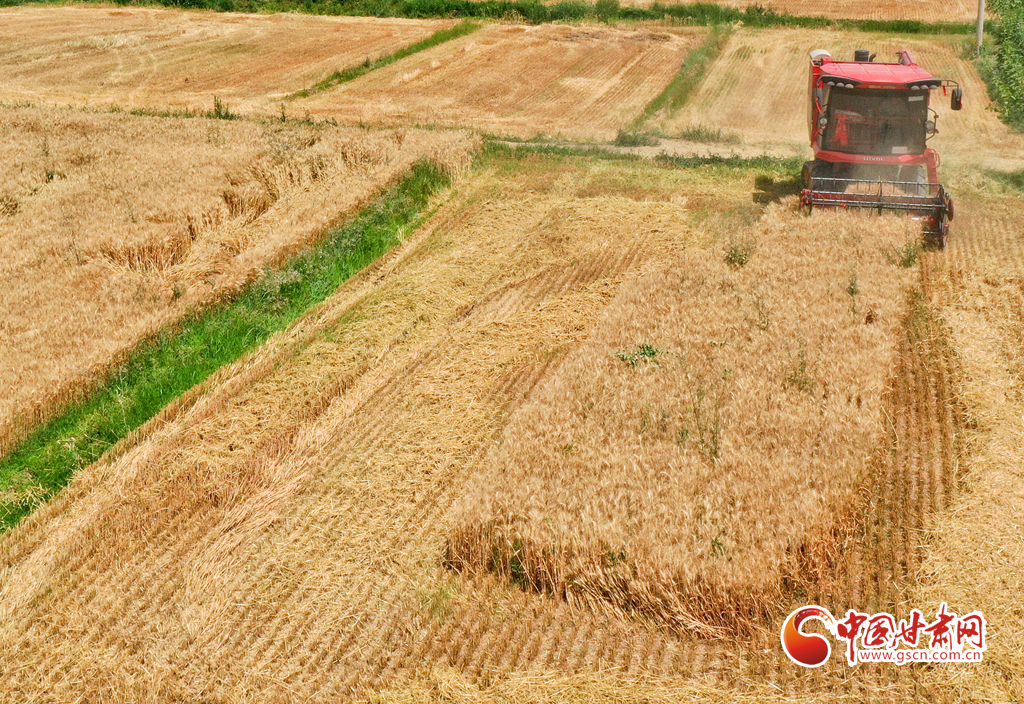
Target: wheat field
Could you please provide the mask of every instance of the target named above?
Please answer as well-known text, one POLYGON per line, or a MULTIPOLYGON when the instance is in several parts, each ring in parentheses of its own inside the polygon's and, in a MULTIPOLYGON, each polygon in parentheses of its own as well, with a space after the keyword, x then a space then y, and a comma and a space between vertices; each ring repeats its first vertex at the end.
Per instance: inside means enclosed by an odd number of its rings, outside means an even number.
MULTIPOLYGON (((842 19, 890 20, 917 20, 925 22, 969 22, 977 19, 977 4, 966 0, 835 0, 828 2, 809 0, 762 0, 756 3, 745 0, 720 0, 719 5, 741 9, 756 5, 784 14, 842 19)), ((627 0, 623 6, 645 6, 651 4, 638 0, 627 0)), ((663 5, 683 4, 676 0, 670 0, 663 5)))
POLYGON ((276 114, 281 107, 270 101, 310 86, 330 74, 388 54, 429 37, 434 32, 453 25, 454 21, 329 17, 293 14, 255 15, 133 7, 112 8, 65 5, 0 8, 0 63, 6 67, 0 80, 0 101, 160 110, 211 110, 215 95, 236 112, 276 114))
MULTIPOLYGON (((836 449, 881 504, 867 504, 835 573, 807 586, 821 603, 893 603, 907 596, 892 588, 934 557, 915 539, 955 498, 958 419, 947 403, 953 368, 928 356, 939 328, 918 337, 900 332, 903 296, 892 294, 958 251, 923 258, 918 270, 893 267, 875 244, 901 244, 907 223, 817 215, 807 221, 774 205, 764 219, 746 207, 754 175, 581 159, 492 157, 445 198, 430 221, 395 251, 270 342, 190 392, 80 475, 60 496, 0 539, 0 664, 4 699, 140 701, 208 698, 233 702, 314 701, 677 701, 681 697, 809 701, 825 692, 850 701, 942 691, 923 670, 857 674, 853 691, 845 675, 805 678, 778 653, 774 631, 706 638, 696 629, 666 629, 632 611, 535 592, 498 575, 461 573, 446 566, 446 543, 459 527, 465 498, 489 483, 510 432, 541 405, 577 370, 590 388, 594 369, 578 364, 593 343, 635 356, 637 341, 678 335, 671 298, 695 293, 732 311, 723 321, 693 316, 695 340, 717 324, 762 337, 755 298, 741 296, 760 271, 776 286, 823 265, 808 244, 804 261, 792 243, 822 230, 836 234, 831 251, 856 264, 862 307, 850 310, 850 268, 839 267, 799 285, 831 289, 833 311, 875 335, 850 368, 810 343, 805 346, 811 379, 819 385, 838 369, 864 384, 861 410, 845 412, 861 440, 836 449), (681 289, 672 282, 683 262, 731 277, 736 288, 681 289), (745 272, 722 263, 731 230, 761 236, 745 272), (796 256, 792 278, 757 268, 757 257, 796 256), (661 306, 643 306, 619 329, 613 323, 664 283, 661 306), (864 227, 863 248, 838 251, 864 227), (887 348, 897 361, 865 367, 887 348), (644 315, 666 325, 647 327, 644 315)), ((823 402, 799 389, 800 349, 781 333, 769 351, 788 393, 817 430, 841 429, 845 397, 823 402)), ((679 369, 612 357, 601 362, 655 401, 678 393, 679 369)), ((767 315, 778 331, 823 329, 779 295, 767 315)), ((647 450, 678 448, 654 415, 647 450)), ((832 473, 818 489, 841 496, 854 480, 832 473)), ((749 427, 733 424, 723 434, 723 459, 736 439, 752 437, 749 427)), ((635 431, 644 423, 644 396, 622 415, 635 431)), ((964 240, 985 241, 992 220, 965 227, 964 240)), ((753 500, 765 489, 747 483, 740 488, 753 500)), ((743 555, 742 537, 721 546, 743 555)), ((944 590, 974 577, 946 577, 944 590)))
MULTIPOLYGON (((718 61, 678 114, 655 116, 665 132, 703 124, 739 134, 742 149, 804 154, 806 51, 909 48, 921 64, 966 86, 965 111, 942 114, 936 139, 959 209, 946 251, 917 250, 914 222, 834 213, 801 214, 780 165, 674 167, 661 161, 480 149, 480 137, 445 125, 507 135, 609 139, 661 91, 705 32, 673 28, 495 24, 284 107, 374 128, 291 121, 186 119, 91 112, 81 106, 209 107, 204 92, 167 82, 166 67, 183 61, 234 106, 252 110, 331 71, 416 41, 451 22, 224 15, 123 7, 0 9, 10 71, 4 99, 79 106, 0 108, 0 242, 5 285, 0 287, 1 449, 97 381, 140 339, 191 310, 214 304, 320 236, 425 157, 456 177, 405 241, 268 342, 190 390, 76 476, 61 493, 0 538, 0 701, 557 703, 1021 701, 1021 497, 1024 196, 1000 170, 1024 168, 1021 137, 997 121, 958 39, 736 27, 718 61), (796 605, 927 613, 945 600, 958 613, 982 608, 991 626, 985 662, 967 667, 846 667, 838 649, 826 668, 799 669, 779 650, 778 623, 796 605), (253 70, 243 58, 274 44, 290 54, 253 70), (362 38, 336 54, 327 27, 362 38)), ((911 17, 932 4, 853 6, 862 17, 911 17)), ((965 8, 951 2, 926 19, 957 18, 965 8)))
POLYGON ((448 554, 453 565, 471 571, 497 569, 535 588, 585 600, 605 600, 680 630, 714 635, 772 617, 787 603, 787 588, 810 578, 809 570, 838 558, 846 523, 883 428, 881 405, 911 271, 899 266, 897 251, 916 238, 916 224, 900 219, 863 220, 828 212, 805 218, 788 206, 771 208, 752 229, 723 244, 727 254, 702 252, 638 280, 607 308, 597 329, 512 418, 488 461, 490 474, 471 489, 456 516, 448 554))
POLYGON ((948 165, 967 168, 983 167, 1010 170, 1024 168, 1024 139, 999 120, 989 101, 986 88, 970 61, 962 58, 962 38, 910 37, 866 33, 799 29, 740 29, 731 35, 723 51, 686 105, 673 115, 662 115, 658 126, 669 135, 699 125, 720 129, 752 144, 785 146, 795 155, 810 154, 807 133, 807 87, 810 50, 818 48, 828 49, 836 59, 852 60, 854 48, 866 48, 878 55, 877 61, 894 61, 895 52, 906 48, 917 63, 938 77, 957 80, 964 90, 964 108, 953 112, 939 90, 933 92, 931 104, 937 111, 939 132, 929 143, 948 165))
POLYGON ((466 126, 494 134, 527 137, 543 134, 575 138, 607 140, 632 122, 673 77, 689 50, 700 44, 703 30, 627 30, 591 25, 548 25, 537 26, 489 25, 470 35, 438 46, 351 82, 291 104, 316 116, 370 125, 421 124, 466 126))
MULTIPOLYGON (((709 221, 688 200, 703 188, 702 174, 640 165, 624 172, 615 164, 551 164, 545 161, 490 169, 466 182, 426 227, 393 254, 261 349, 208 381, 83 473, 54 501, 0 539, 0 635, 4 698, 74 699, 113 686, 108 701, 172 697, 220 697, 233 701, 291 701, 297 696, 324 700, 357 694, 402 677, 425 662, 455 665, 472 677, 490 668, 544 663, 577 671, 594 662, 619 662, 641 673, 686 668, 691 648, 643 625, 581 613, 490 580, 464 581, 441 564, 447 509, 462 493, 508 416, 568 346, 582 340, 622 284, 650 267, 662 268, 688 248, 707 242, 709 221)), ((744 197, 752 182, 721 174, 720 214, 744 197)))
POLYGON ((274 266, 317 239, 332 223, 356 210, 420 158, 466 163, 475 140, 461 134, 398 130, 370 133, 356 129, 198 119, 159 119, 121 115, 94 115, 66 109, 17 108, 0 110, 0 127, 7 136, 0 148, 5 215, 0 216, 0 246, 4 284, 0 289, 0 356, 6 361, 0 369, 0 451, 72 400, 87 392, 139 341, 185 314, 231 295, 266 266, 274 266))

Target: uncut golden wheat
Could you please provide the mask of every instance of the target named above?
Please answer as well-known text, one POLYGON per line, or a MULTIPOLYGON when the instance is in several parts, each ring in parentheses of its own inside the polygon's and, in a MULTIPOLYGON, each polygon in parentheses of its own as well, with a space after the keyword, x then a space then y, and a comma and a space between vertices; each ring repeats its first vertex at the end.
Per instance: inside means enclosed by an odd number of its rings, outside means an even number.
POLYGON ((457 512, 448 550, 449 562, 468 571, 495 569, 533 587, 639 612, 679 628, 710 635, 723 626, 749 623, 783 603, 787 582, 809 582, 843 547, 837 542, 882 426, 881 402, 910 272, 894 263, 897 249, 915 241, 917 224, 895 219, 865 219, 825 213, 806 219, 785 208, 774 208, 749 234, 725 244, 727 258, 750 257, 745 266, 728 266, 721 255, 689 256, 677 266, 643 278, 612 304, 591 339, 577 351, 511 420, 490 459, 491 473, 472 487, 457 512))
POLYGON ((11 103, 24 101, 98 106, 102 107, 211 110, 214 95, 224 99, 233 112, 259 110, 276 114, 280 107, 269 100, 307 87, 328 75, 393 52, 430 36, 434 32, 455 23, 451 20, 414 20, 391 18, 325 17, 288 13, 257 15, 131 7, 131 8, 52 6, 0 8, 0 64, 6 67, 0 80, 0 99, 11 103))
POLYGON ((5 284, 0 288, 0 388, 0 451, 62 404, 86 391, 139 340, 186 312, 230 294, 261 271, 316 240, 333 222, 353 211, 418 159, 431 157, 455 168, 466 163, 474 141, 460 134, 400 130, 376 133, 351 129, 197 119, 177 120, 24 108, 0 110, 0 128, 6 136, 0 150, 0 199, 6 205, 0 218, 0 270, 5 284))

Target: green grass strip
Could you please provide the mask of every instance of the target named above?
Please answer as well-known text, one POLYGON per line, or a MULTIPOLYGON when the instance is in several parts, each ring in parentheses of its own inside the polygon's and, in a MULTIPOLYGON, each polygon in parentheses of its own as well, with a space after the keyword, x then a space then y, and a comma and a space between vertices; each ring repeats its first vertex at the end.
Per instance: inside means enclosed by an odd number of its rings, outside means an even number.
MULTIPOLYGON (((655 163, 670 168, 710 168, 720 170, 745 170, 792 180, 799 177, 804 161, 801 157, 782 158, 769 155, 749 157, 712 155, 706 156, 681 156, 662 153, 654 158, 655 163)), ((591 158, 610 161, 639 162, 647 158, 638 154, 617 150, 594 144, 559 144, 509 143, 486 141, 482 154, 486 158, 508 158, 514 160, 535 156, 591 158)))
POLYGON ((780 158, 768 155, 762 155, 751 157, 730 156, 726 157, 717 155, 703 156, 681 156, 665 154, 660 154, 655 158, 658 163, 676 168, 702 168, 710 166, 732 169, 743 169, 789 176, 800 173, 805 160, 801 157, 780 158))
POLYGON ((551 144, 524 142, 505 143, 504 141, 486 141, 482 153, 484 157, 508 158, 514 160, 535 156, 572 157, 584 157, 610 161, 638 162, 644 160, 643 156, 633 153, 613 150, 594 144, 551 144))
MULTIPOLYGON (((220 11, 260 13, 285 12, 330 15, 418 18, 484 18, 502 20, 510 19, 536 24, 548 22, 574 22, 584 20, 617 21, 661 21, 668 18, 694 25, 707 26, 742 23, 748 27, 791 27, 835 29, 907 34, 972 34, 975 24, 967 22, 927 22, 916 20, 881 20, 835 19, 818 16, 797 16, 779 13, 759 5, 752 5, 742 10, 707 2, 666 5, 656 2, 647 7, 621 7, 617 0, 599 0, 592 4, 579 0, 568 0, 547 4, 534 0, 115 0, 116 4, 149 5, 220 11)), ((40 0, 0 0, 0 7, 34 3, 40 0)), ((64 4, 68 0, 43 0, 44 4, 64 4)))
POLYGON ((42 426, 0 462, 0 495, 16 496, 0 503, 0 531, 5 531, 61 490, 77 471, 94 462, 115 443, 145 423, 171 401, 288 326, 312 306, 328 298, 338 286, 388 251, 421 222, 422 212, 432 195, 450 184, 446 175, 432 164, 420 163, 399 183, 388 190, 357 217, 330 232, 321 244, 247 286, 233 301, 187 318, 136 349, 128 361, 85 401, 42 426))
POLYGON ((307 97, 360 77, 371 71, 384 67, 416 53, 469 34, 479 29, 480 25, 467 20, 447 29, 439 30, 426 39, 375 60, 367 59, 363 64, 335 72, 309 88, 301 90, 289 96, 290 99, 307 97))
POLYGON ((701 46, 689 53, 676 74, 664 90, 647 105, 641 115, 634 121, 633 130, 640 129, 644 123, 656 114, 664 110, 670 116, 676 113, 687 101, 692 93, 702 82, 707 72, 720 55, 731 33, 731 27, 716 26, 701 46))

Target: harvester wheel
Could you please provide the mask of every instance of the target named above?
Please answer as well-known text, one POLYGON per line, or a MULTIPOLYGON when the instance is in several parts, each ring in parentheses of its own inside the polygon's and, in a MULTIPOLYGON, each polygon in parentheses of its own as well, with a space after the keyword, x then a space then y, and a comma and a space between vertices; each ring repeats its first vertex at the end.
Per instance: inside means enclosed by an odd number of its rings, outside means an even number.
POLYGON ((935 249, 944 249, 947 243, 949 224, 944 213, 937 216, 936 229, 929 232, 927 236, 927 242, 929 246, 935 249))

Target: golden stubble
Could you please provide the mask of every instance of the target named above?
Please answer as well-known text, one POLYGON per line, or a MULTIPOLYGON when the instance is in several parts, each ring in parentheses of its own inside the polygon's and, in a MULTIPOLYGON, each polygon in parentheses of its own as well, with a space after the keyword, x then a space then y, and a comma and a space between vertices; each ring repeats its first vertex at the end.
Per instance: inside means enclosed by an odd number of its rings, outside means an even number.
POLYGON ((950 610, 962 614, 978 609, 987 619, 988 648, 980 665, 934 669, 928 680, 952 702, 972 698, 1011 702, 1024 698, 1024 689, 1017 674, 1024 669, 1024 650, 1017 635, 1024 626, 1018 598, 1024 586, 1024 544, 1021 540, 1024 511, 1024 425, 1024 358, 1020 352, 1024 331, 1024 250, 1019 232, 1024 231, 1024 211, 1020 194, 992 200, 989 207, 973 209, 948 254, 942 276, 936 283, 940 314, 955 353, 957 368, 957 399, 966 413, 959 491, 952 504, 929 520, 925 554, 913 595, 928 614, 947 601, 950 610))
POLYGON ((965 97, 962 111, 951 111, 948 96, 937 90, 932 93, 931 105, 938 113, 938 134, 928 142, 949 166, 1012 169, 1024 168, 1024 139, 1000 121, 989 100, 986 87, 969 59, 963 58, 960 38, 902 37, 896 35, 808 29, 739 29, 732 34, 721 55, 690 99, 674 116, 663 116, 660 128, 670 134, 699 124, 737 135, 746 143, 790 148, 794 154, 810 154, 807 131, 809 51, 826 48, 837 60, 852 60, 855 48, 864 48, 878 54, 877 61, 894 62, 897 50, 908 49, 916 63, 938 77, 954 79, 963 87, 965 97))
POLYGON ((577 139, 610 139, 629 125, 672 79, 688 51, 699 44, 704 31, 655 29, 631 31, 596 25, 552 25, 526 26, 495 24, 368 74, 358 80, 293 103, 296 108, 310 111, 313 115, 376 125, 413 124, 460 125, 500 135, 531 137, 540 134, 577 139))
MULTIPOLYGON (((80 106, 210 111, 217 96, 235 113, 280 115, 282 97, 315 84, 328 75, 386 55, 429 37, 432 33, 455 24, 455 20, 413 20, 393 18, 331 17, 284 13, 262 15, 136 7, 124 8, 54 6, 5 8, 0 11, 0 62, 8 67, 0 81, 0 99, 8 103, 65 104, 80 106)), ((303 117, 284 104, 291 117, 303 117)))

